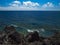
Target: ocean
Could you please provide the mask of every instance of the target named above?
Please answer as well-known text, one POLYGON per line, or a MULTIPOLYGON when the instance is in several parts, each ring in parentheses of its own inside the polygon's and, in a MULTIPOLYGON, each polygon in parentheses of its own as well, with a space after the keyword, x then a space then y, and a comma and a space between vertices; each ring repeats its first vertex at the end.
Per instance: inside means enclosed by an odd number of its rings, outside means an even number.
MULTIPOLYGON (((60 28, 60 11, 0 11, 0 30, 3 30, 4 28, 4 26, 9 25, 13 25, 19 28, 16 28, 19 32, 21 28, 26 28, 21 30, 23 30, 24 33, 25 30, 26 29, 36 29, 43 28, 47 30, 49 30, 49 31, 44 32, 44 36, 46 34, 47 35, 49 32, 54 32, 55 31, 50 31, 53 30, 57 29, 58 31, 60 28), (48 32, 47 34, 46 32, 47 32, 48 32)), ((53 34, 51 33, 48 35, 53 34)))

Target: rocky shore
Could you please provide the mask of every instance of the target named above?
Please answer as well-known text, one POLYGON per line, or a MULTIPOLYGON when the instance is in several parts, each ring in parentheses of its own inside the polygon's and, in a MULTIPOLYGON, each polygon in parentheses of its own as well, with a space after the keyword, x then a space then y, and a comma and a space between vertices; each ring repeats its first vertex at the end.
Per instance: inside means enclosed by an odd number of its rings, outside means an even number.
POLYGON ((16 30, 14 26, 5 26, 4 30, 2 31, 0 31, 0 45, 60 45, 60 32, 56 32, 54 36, 48 37, 47 38, 39 36, 39 33, 37 31, 31 32, 29 32, 25 37, 25 35, 18 32, 16 30))

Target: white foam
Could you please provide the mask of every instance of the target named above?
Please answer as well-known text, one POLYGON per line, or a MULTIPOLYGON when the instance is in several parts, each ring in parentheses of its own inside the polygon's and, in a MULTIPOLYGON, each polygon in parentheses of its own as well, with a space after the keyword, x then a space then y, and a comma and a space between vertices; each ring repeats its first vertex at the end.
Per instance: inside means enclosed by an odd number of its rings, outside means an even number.
POLYGON ((28 32, 33 32, 33 30, 27 29, 28 32))
POLYGON ((27 29, 27 32, 32 32, 36 31, 39 32, 39 31, 34 29, 34 30, 27 29))
POLYGON ((19 27, 17 25, 11 24, 10 26, 19 27))

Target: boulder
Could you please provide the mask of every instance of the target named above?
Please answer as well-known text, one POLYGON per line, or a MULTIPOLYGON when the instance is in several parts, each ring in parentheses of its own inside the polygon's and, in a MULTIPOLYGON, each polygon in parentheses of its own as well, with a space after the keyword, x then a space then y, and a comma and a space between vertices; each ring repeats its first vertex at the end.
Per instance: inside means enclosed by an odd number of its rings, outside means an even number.
POLYGON ((39 40, 39 35, 37 31, 33 31, 35 32, 31 32, 25 37, 28 42, 40 41, 39 40))
POLYGON ((6 41, 7 39, 9 43, 14 44, 21 44, 21 43, 23 39, 23 35, 22 34, 17 32, 15 28, 16 27, 10 26, 6 26, 4 30, 6 34, 6 41))
POLYGON ((0 44, 3 44, 5 39, 5 35, 6 36, 4 32, 2 31, 0 31, 0 44))

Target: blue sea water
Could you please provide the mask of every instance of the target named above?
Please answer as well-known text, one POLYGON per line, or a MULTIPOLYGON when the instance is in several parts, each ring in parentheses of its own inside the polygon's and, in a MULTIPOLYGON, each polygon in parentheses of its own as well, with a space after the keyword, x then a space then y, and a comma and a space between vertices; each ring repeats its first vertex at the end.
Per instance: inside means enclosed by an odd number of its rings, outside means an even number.
MULTIPOLYGON (((0 11, 0 29, 4 29, 3 28, 4 25, 17 24, 22 23, 31 24, 36 25, 34 24, 41 25, 49 25, 54 27, 54 26, 58 28, 60 28, 60 11, 0 11)), ((53 33, 51 33, 52 31, 46 31, 46 32, 43 33, 47 35, 47 32, 49 33, 50 32, 49 36, 51 34, 53 33)))

